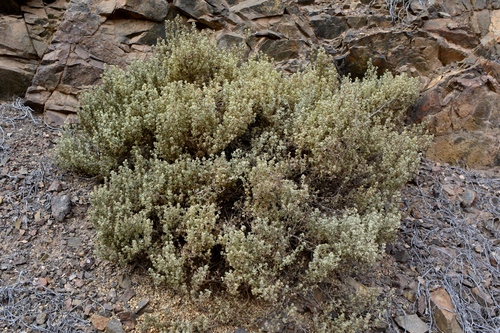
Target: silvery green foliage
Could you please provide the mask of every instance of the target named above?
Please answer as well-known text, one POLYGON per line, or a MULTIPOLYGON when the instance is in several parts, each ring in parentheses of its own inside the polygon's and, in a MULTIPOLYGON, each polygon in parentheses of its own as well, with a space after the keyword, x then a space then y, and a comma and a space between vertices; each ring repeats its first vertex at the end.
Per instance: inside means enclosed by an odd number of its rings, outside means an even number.
POLYGON ((58 149, 59 162, 68 168, 106 178, 105 183, 93 192, 90 217, 97 229, 101 253, 106 257, 123 263, 146 260, 155 279, 179 290, 206 292, 215 288, 236 295, 246 291, 259 298, 272 301, 291 291, 326 280, 350 263, 373 263, 386 242, 392 239, 399 225, 398 191, 411 177, 419 162, 420 151, 428 141, 419 128, 403 126, 405 112, 418 96, 418 81, 404 75, 394 76, 389 72, 378 78, 372 65, 363 80, 339 79, 334 66, 324 52, 319 52, 315 61, 301 72, 288 77, 274 69, 271 62, 261 54, 243 60, 241 49, 218 50, 208 33, 199 33, 173 22, 168 27, 167 41, 159 43, 151 60, 133 63, 126 71, 111 66, 104 75, 102 84, 89 90, 81 98, 80 127, 67 129, 58 149))

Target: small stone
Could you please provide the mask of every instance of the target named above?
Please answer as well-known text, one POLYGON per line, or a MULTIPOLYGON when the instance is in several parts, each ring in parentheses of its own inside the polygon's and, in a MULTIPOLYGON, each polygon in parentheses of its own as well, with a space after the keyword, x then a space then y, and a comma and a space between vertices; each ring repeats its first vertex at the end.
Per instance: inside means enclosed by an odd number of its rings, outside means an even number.
POLYGON ((424 315, 427 308, 427 305, 426 300, 424 295, 420 295, 417 301, 417 310, 418 314, 423 315, 424 315))
POLYGON ((431 293, 431 302, 436 323, 439 329, 444 333, 463 333, 462 329, 457 321, 456 314, 451 298, 447 292, 444 288, 439 288, 432 292, 431 293))
POLYGON ((115 319, 110 319, 107 324, 105 332, 108 333, 125 333, 124 329, 123 329, 122 325, 119 320, 115 319))
POLYGON ((130 289, 125 290, 125 291, 121 297, 120 296, 120 301, 124 302, 125 303, 129 301, 131 299, 136 295, 134 290, 130 288, 130 289))
POLYGON ((59 180, 54 180, 51 184, 48 190, 50 192, 58 192, 62 191, 62 186, 59 180))
POLYGON ((464 193, 461 196, 461 203, 463 207, 470 207, 473 203, 476 198, 476 192, 472 190, 468 189, 465 189, 464 193))
POLYGON ((147 298, 142 298, 139 302, 135 310, 134 311, 136 314, 141 315, 144 311, 144 310, 149 303, 149 299, 147 298))
POLYGON ((394 253, 394 257, 397 262, 404 263, 409 261, 410 259, 410 257, 406 250, 399 250, 394 253))
POLYGON ((450 185, 446 184, 447 185, 443 185, 443 189, 447 194, 451 196, 455 196, 456 194, 456 192, 453 186, 454 185, 450 185))
POLYGON ((85 284, 83 280, 79 279, 75 279, 74 283, 77 288, 80 288, 85 284))
POLYGON ((69 298, 65 300, 64 305, 65 308, 68 312, 72 307, 72 299, 69 298))
POLYGON ((249 332, 244 329, 240 327, 239 327, 235 329, 233 333, 247 333, 249 332))
POLYGON ((119 281, 118 282, 120 287, 124 289, 130 289, 132 285, 132 282, 130 278, 127 274, 124 274, 119 277, 119 281))
POLYGON ((118 314, 118 317, 122 325, 125 330, 129 331, 135 328, 136 322, 136 315, 133 313, 129 311, 123 311, 118 314))
POLYGON ((357 296, 361 296, 363 297, 368 296, 370 295, 370 291, 369 288, 368 288, 362 284, 356 281, 351 277, 348 277, 345 282, 354 289, 357 296))
POLYGON ((85 316, 89 316, 91 311, 92 311, 93 307, 91 304, 89 304, 85 306, 84 309, 84 314, 85 316))
POLYGON ((417 315, 409 315, 405 316, 399 316, 395 318, 396 323, 407 332, 410 333, 425 333, 429 331, 429 329, 428 325, 421 320, 417 315))
POLYGON ((109 303, 104 303, 103 306, 104 310, 107 311, 112 311, 113 309, 113 305, 109 303))
POLYGON ((81 239, 77 237, 69 237, 67 240, 67 245, 73 248, 78 248, 83 245, 81 244, 83 243, 81 239))
POLYGON ((403 296, 409 301, 412 302, 412 303, 416 301, 416 295, 415 291, 411 290, 409 291, 404 292, 403 296))
POLYGON ((90 320, 96 329, 101 331, 105 330, 107 325, 110 320, 111 319, 100 315, 94 314, 90 317, 90 320))
POLYGON ((56 221, 61 222, 62 222, 71 209, 71 201, 68 195, 61 195, 63 196, 54 197, 52 200, 51 206, 52 214, 56 221))
POLYGON ((45 323, 47 320, 47 313, 43 312, 39 314, 38 314, 36 318, 36 323, 37 325, 41 325, 45 324, 45 323))
POLYGON ((38 284, 45 287, 48 285, 48 282, 46 278, 40 277, 37 280, 38 284))
POLYGON ((483 306, 491 306, 493 303, 493 301, 490 295, 484 292, 477 287, 473 287, 475 288, 472 288, 472 292, 475 299, 483 306))

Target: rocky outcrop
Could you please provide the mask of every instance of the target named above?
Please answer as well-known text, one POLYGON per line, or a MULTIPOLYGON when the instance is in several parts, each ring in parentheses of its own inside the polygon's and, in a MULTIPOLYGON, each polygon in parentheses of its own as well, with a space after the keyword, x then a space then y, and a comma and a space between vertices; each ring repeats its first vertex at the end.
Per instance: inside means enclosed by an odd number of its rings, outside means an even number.
POLYGON ((429 128, 436 138, 428 154, 437 160, 474 166, 500 165, 499 138, 499 98, 500 8, 499 3, 482 0, 437 0, 424 5, 414 0, 407 10, 400 7, 387 8, 385 1, 337 2, 317 0, 146 0, 59 0, 53 1, 27 0, 21 6, 17 1, 9 0, 0 4, 0 26, 8 33, 0 35, 0 75, 6 83, 0 91, 0 98, 24 94, 29 105, 45 114, 47 122, 55 125, 74 120, 78 105, 78 94, 85 88, 98 82, 106 65, 125 66, 135 59, 143 59, 149 56, 157 38, 165 35, 163 21, 179 14, 202 28, 207 27, 216 30, 216 41, 224 48, 244 41, 251 51, 260 51, 272 56, 284 70, 292 71, 300 67, 312 47, 320 45, 333 55, 341 73, 359 77, 363 75, 369 58, 379 68, 418 77, 422 80, 422 97, 410 116, 415 121, 428 120, 429 128))

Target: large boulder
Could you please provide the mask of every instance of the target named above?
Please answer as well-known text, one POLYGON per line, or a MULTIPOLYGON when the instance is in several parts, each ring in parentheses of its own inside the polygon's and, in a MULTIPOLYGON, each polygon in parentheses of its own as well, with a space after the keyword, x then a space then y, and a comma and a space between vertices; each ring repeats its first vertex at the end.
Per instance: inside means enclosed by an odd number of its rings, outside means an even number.
POLYGON ((0 35, 0 76, 2 79, 2 86, 0 90, 0 99, 9 99, 12 97, 22 95, 30 85, 34 75, 38 61, 36 52, 31 41, 25 22, 17 16, 0 16, 0 31, 3 31, 0 35))
POLYGON ((427 154, 432 159, 455 164, 459 163, 473 167, 496 166, 500 165, 500 110, 498 106, 500 102, 500 64, 482 59, 478 59, 475 63, 464 69, 455 69, 437 77, 429 83, 419 103, 415 108, 412 116, 414 121, 426 120, 430 131, 435 135, 435 139, 427 154))
POLYGON ((161 21, 168 15, 169 7, 165 1, 153 2, 106 0, 96 1, 84 0, 70 2, 57 31, 54 35, 50 45, 45 52, 26 95, 27 104, 36 109, 45 112, 47 122, 53 125, 60 125, 67 119, 73 119, 70 115, 78 111, 78 96, 82 89, 98 83, 101 75, 106 65, 115 65, 124 67, 133 60, 147 57, 151 52, 151 45, 155 44, 158 38, 166 36, 164 25, 161 21))

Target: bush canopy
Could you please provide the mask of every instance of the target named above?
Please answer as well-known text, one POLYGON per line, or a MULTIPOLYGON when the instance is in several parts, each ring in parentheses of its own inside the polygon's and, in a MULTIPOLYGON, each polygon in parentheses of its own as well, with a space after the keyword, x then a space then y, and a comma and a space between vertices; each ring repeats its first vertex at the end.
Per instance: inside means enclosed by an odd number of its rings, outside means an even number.
POLYGON ((57 151, 59 164, 73 170, 106 179, 92 194, 90 218, 97 229, 100 252, 107 258, 124 263, 144 260, 150 263, 150 271, 157 281, 186 292, 205 292, 222 291, 235 295, 245 293, 270 302, 287 293, 325 281, 352 263, 373 263, 387 242, 394 238, 400 222, 399 191, 412 176, 419 164, 420 152, 428 140, 420 127, 404 125, 407 108, 413 104, 419 94, 418 79, 386 73, 379 78, 371 65, 362 80, 340 78, 330 58, 320 50, 310 64, 295 74, 286 75, 274 68, 272 62, 260 53, 245 58, 242 48, 218 49, 209 32, 198 32, 175 21, 167 23, 167 38, 156 46, 154 54, 149 60, 133 63, 125 70, 110 66, 104 73, 102 83, 81 95, 80 125, 65 130, 57 151))

